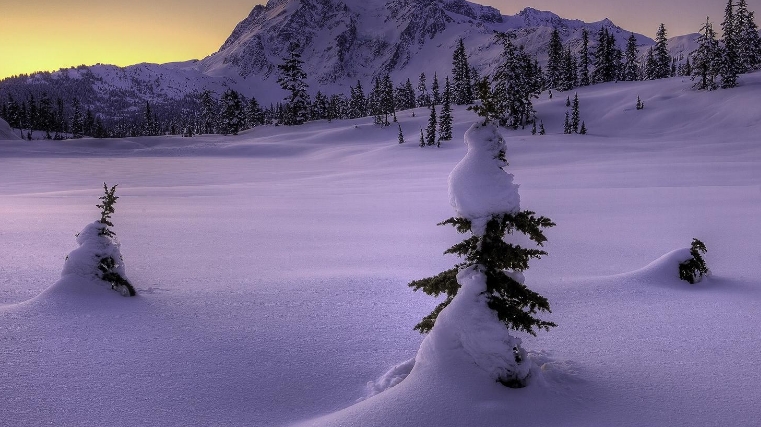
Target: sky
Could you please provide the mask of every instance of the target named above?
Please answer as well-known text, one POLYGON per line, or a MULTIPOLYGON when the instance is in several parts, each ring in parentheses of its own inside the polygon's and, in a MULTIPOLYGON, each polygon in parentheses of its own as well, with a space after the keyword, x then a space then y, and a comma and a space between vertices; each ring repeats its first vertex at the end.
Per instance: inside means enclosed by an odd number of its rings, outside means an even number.
MULTIPOLYGON (((168 62, 202 58, 218 50, 238 22, 245 18, 258 1, 252 0, 0 0, 0 78, 37 71, 51 71, 72 66, 104 63, 124 66, 142 62, 168 62)), ((623 28, 653 37, 659 24, 663 21, 670 37, 697 31, 708 15, 717 28, 722 20, 725 0, 589 0, 582 2, 563 0, 479 0, 483 4, 494 6, 504 14, 514 14, 527 6, 554 12, 562 17, 593 22, 607 17, 623 28)), ((761 15, 761 0, 747 0, 750 9, 761 15)))

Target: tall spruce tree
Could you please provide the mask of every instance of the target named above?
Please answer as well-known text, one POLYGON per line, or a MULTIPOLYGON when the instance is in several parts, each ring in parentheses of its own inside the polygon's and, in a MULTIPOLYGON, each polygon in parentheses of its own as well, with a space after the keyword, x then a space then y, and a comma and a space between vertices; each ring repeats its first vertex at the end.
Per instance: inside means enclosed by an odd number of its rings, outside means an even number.
POLYGON ((283 59, 283 63, 278 64, 279 76, 277 81, 281 88, 289 93, 285 99, 285 113, 283 119, 285 125, 300 125, 304 123, 308 120, 309 108, 309 97, 307 93, 308 86, 306 82, 307 75, 303 70, 299 44, 294 42, 289 45, 287 57, 283 59))
POLYGON ((579 103, 578 94, 576 93, 572 103, 572 109, 570 125, 570 130, 574 133, 579 133, 580 119, 579 103))
POLYGON ((442 107, 439 120, 439 141, 447 141, 452 139, 452 112, 450 103, 451 95, 451 89, 448 75, 445 80, 445 85, 442 100, 442 107))
POLYGON ((431 91, 432 101, 434 105, 438 105, 442 103, 440 89, 439 81, 438 80, 437 74, 435 71, 434 74, 433 80, 431 86, 431 91))
POLYGON ((367 116, 367 101, 360 81, 357 81, 356 87, 350 87, 349 115, 350 118, 358 118, 367 116))
POLYGON ((458 105, 472 104, 474 99, 471 77, 471 70, 468 61, 463 39, 461 37, 453 54, 452 84, 453 86, 453 102, 458 105))
POLYGON ((245 109, 240 94, 236 91, 232 89, 227 89, 224 93, 221 100, 222 106, 222 111, 220 121, 221 132, 225 135, 231 134, 236 135, 245 128, 246 118, 245 109))
POLYGON ((557 28, 553 28, 548 46, 548 59, 546 67, 545 81, 548 89, 555 89, 562 90, 564 77, 563 68, 564 51, 558 29, 557 28))
POLYGON ((671 57, 668 48, 667 32, 663 23, 661 23, 657 31, 654 48, 653 50, 654 62, 653 79, 669 78, 671 74, 671 57))
POLYGON ((719 73, 721 77, 721 88, 731 88, 736 86, 738 75, 741 71, 739 62, 737 24, 734 8, 733 0, 728 0, 725 10, 724 20, 721 25, 723 33, 723 46, 721 50, 720 68, 719 73))
POLYGON ((428 124, 426 130, 426 145, 431 146, 437 144, 436 138, 436 134, 437 120, 435 106, 431 105, 431 112, 429 116, 428 124))
POLYGON ((741 74, 758 68, 761 64, 761 36, 758 31, 758 27, 754 19, 754 12, 748 11, 746 0, 739 0, 735 14, 735 25, 737 36, 737 43, 739 70, 741 74))
POLYGON ((634 81, 638 80, 639 68, 640 68, 639 59, 639 51, 637 45, 637 39, 632 32, 627 40, 627 44, 624 56, 624 60, 622 76, 622 81, 634 81))
POLYGON ((583 27, 582 34, 582 43, 579 60, 579 82, 580 86, 589 86, 591 83, 589 71, 589 59, 590 55, 589 50, 589 35, 587 29, 583 27))
POLYGON ((419 80, 417 88, 417 105, 424 106, 429 106, 431 103, 431 98, 427 88, 427 84, 426 77, 425 73, 420 73, 419 80))
POLYGON ((495 37, 496 41, 503 46, 499 64, 496 69, 492 80, 494 88, 486 95, 497 103, 495 108, 499 113, 497 120, 498 124, 516 129, 520 126, 524 126, 533 115, 534 111, 532 99, 538 97, 542 87, 541 70, 537 69, 529 54, 521 47, 517 49, 511 40, 516 36, 511 33, 497 33, 495 37))
POLYGON ((709 18, 706 18, 706 22, 701 29, 698 39, 698 47, 693 54, 692 79, 697 81, 693 86, 700 90, 713 90, 717 88, 715 80, 720 66, 720 48, 716 36, 709 18))
POLYGON ((81 138, 84 134, 84 117, 81 109, 81 105, 78 98, 75 97, 72 102, 73 106, 71 129, 72 135, 74 139, 81 138))

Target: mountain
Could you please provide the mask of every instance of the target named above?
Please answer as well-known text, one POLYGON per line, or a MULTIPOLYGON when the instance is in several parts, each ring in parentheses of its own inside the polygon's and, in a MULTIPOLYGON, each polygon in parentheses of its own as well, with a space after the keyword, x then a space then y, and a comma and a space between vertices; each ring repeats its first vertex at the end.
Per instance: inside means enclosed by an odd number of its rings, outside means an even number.
MULTIPOLYGON (((86 106, 107 118, 127 120, 140 114, 148 101, 159 114, 177 114, 197 107, 200 92, 207 89, 219 94, 227 88, 233 88, 249 97, 253 96, 266 105, 281 100, 285 94, 277 84, 277 68, 292 42, 298 42, 311 92, 348 93, 349 86, 360 80, 367 91, 374 77, 389 73, 397 84, 408 78, 416 85, 420 73, 426 73, 430 82, 435 71, 443 84, 444 76, 450 74, 452 53, 459 39, 463 37, 471 65, 483 75, 491 72, 497 62, 500 51, 493 38, 495 32, 513 32, 516 36, 516 44, 521 44, 542 63, 546 62, 548 44, 553 28, 558 28, 563 42, 578 52, 583 28, 589 31, 591 48, 596 45, 596 34, 602 27, 611 31, 622 49, 630 33, 607 19, 593 23, 564 19, 550 12, 527 8, 513 16, 503 15, 495 8, 460 0, 271 0, 265 5, 257 5, 246 18, 239 23, 218 51, 204 59, 170 64, 141 64, 125 67, 97 64, 15 77, 0 81, 0 99, 25 99, 31 94, 38 98, 45 92, 53 99, 60 97, 68 102, 76 96, 86 106)), ((636 34, 642 53, 653 41, 645 36, 636 34)))

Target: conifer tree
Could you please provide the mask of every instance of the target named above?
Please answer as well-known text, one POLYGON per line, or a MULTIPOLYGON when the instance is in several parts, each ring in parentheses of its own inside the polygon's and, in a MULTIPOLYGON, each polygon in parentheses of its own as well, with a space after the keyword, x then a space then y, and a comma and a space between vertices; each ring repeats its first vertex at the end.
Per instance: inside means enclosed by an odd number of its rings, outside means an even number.
POLYGON ((572 132, 570 117, 570 115, 568 111, 566 111, 565 116, 563 128, 564 130, 563 134, 571 134, 572 132))
POLYGON ((691 258, 679 264, 679 273, 680 279, 687 281, 691 284, 695 284, 701 280, 703 276, 708 275, 710 272, 702 255, 706 253, 707 249, 704 243, 694 237, 691 244, 690 252, 691 258))
POLYGON ((539 134, 541 135, 545 135, 545 129, 543 125, 543 121, 540 121, 539 130, 539 134))
POLYGON ((442 101, 442 107, 439 120, 439 141, 446 141, 452 139, 452 112, 450 103, 451 91, 448 75, 445 80, 445 86, 442 101))
POLYGON ((654 66, 653 75, 654 79, 668 78, 670 76, 671 62, 671 57, 668 50, 667 37, 667 33, 664 24, 661 22, 656 34, 655 45, 653 49, 654 66))
POLYGON ((360 81, 357 81, 357 87, 350 87, 350 96, 349 117, 354 118, 365 117, 367 114, 367 100, 363 91, 360 81))
POLYGON ((248 103, 246 110, 246 114, 249 126, 254 127, 264 125, 265 121, 265 116, 264 111, 258 102, 255 97, 251 97, 248 103))
POLYGON ((572 112, 571 117, 570 128, 573 133, 578 133, 579 131, 580 114, 579 107, 579 103, 578 94, 576 94, 572 104, 572 112))
POLYGON ((644 104, 641 100, 639 96, 637 97, 636 110, 640 110, 644 109, 644 104))
MULTIPOLYGON (((500 114, 496 109, 498 102, 490 98, 493 94, 483 80, 478 86, 481 103, 472 109, 481 117, 482 122, 474 124, 466 135, 469 153, 473 151, 482 163, 478 168, 455 169, 450 177, 450 192, 457 215, 442 222, 438 225, 452 225, 459 233, 470 234, 468 238, 448 249, 445 253, 459 255, 464 260, 454 267, 435 276, 411 282, 408 286, 431 295, 447 297, 431 313, 423 318, 414 328, 422 333, 427 333, 436 326, 439 315, 455 298, 458 292, 475 283, 466 280, 476 277, 483 286, 486 306, 507 329, 521 331, 535 335, 537 330, 548 330, 556 324, 537 318, 537 312, 550 312, 550 305, 546 298, 531 290, 523 282, 523 272, 532 258, 540 258, 546 254, 544 250, 523 247, 505 241, 511 234, 522 233, 540 247, 547 241, 542 230, 555 225, 549 218, 536 216, 534 212, 520 209, 517 202, 508 204, 502 203, 485 213, 471 211, 466 207, 459 205, 457 193, 464 192, 469 194, 470 177, 464 174, 486 173, 493 184, 486 188, 500 191, 498 198, 505 197, 503 187, 512 185, 511 197, 517 197, 517 187, 512 182, 512 176, 502 169, 507 166, 505 142, 499 135, 494 118, 500 114)), ((526 377, 516 376, 516 371, 506 373, 496 380, 509 387, 525 387, 526 377)), ((512 348, 515 359, 508 364, 522 364, 524 352, 518 340, 512 348)))
POLYGON ((281 88, 289 93, 285 99, 285 105, 284 124, 289 125, 300 125, 304 123, 308 120, 309 98, 307 91, 308 86, 306 82, 307 74, 302 70, 303 61, 301 60, 300 45, 294 42, 289 45, 287 57, 283 59, 283 63, 278 64, 279 76, 277 81, 281 88))
POLYGON ((545 77, 547 88, 561 90, 563 78, 563 62, 564 52, 558 29, 557 28, 553 28, 548 46, 548 60, 546 68, 546 75, 545 77))
POLYGON ((532 126, 531 133, 532 135, 536 135, 537 131, 537 127, 536 118, 535 116, 532 122, 532 126))
POLYGON ((202 133, 207 134, 215 133, 218 120, 218 112, 217 101, 213 98, 212 94, 209 90, 205 90, 201 95, 201 111, 202 133))
POLYGON ((735 26, 737 38, 737 44, 739 73, 745 73, 758 68, 761 63, 761 37, 758 31, 758 27, 754 19, 754 12, 748 11, 746 0, 739 0, 735 14, 735 26))
POLYGON ((709 18, 707 18, 705 23, 700 31, 700 35, 698 39, 698 48, 693 55, 693 74, 692 79, 697 81, 693 86, 700 90, 713 90, 717 88, 715 81, 720 66, 719 61, 720 56, 719 51, 719 46, 709 18))
POLYGON ((428 125, 426 129, 426 143, 429 147, 436 144, 436 132, 437 120, 435 106, 431 105, 431 112, 429 118, 428 125))
POLYGON ((71 130, 73 138, 77 139, 82 137, 84 133, 84 117, 81 110, 81 105, 77 97, 75 97, 72 102, 73 108, 71 130))
POLYGON ((579 82, 580 86, 589 86, 591 83, 589 71, 589 37, 587 29, 583 27, 582 34, 582 45, 580 53, 579 66, 579 82))
POLYGON ((417 98, 417 105, 424 106, 429 106, 431 103, 431 98, 427 88, 426 77, 425 73, 420 73, 419 80, 417 89, 418 93, 417 98))
POLYGON ((421 147, 425 147, 426 145, 426 141, 424 135, 422 127, 420 130, 420 135, 419 146, 421 147))
POLYGON ((640 66, 639 61, 639 53, 637 45, 637 39, 632 32, 627 40, 627 46, 624 55, 625 59, 623 67, 622 78, 623 81, 634 81, 638 80, 638 71, 640 66))
POLYGON ((598 44, 594 56, 594 62, 593 79, 595 83, 608 82, 617 80, 619 72, 621 58, 622 54, 615 44, 615 37, 609 32, 607 28, 603 27, 598 31, 598 44))
POLYGON ((723 40, 723 47, 721 51, 720 68, 719 73, 721 77, 721 88, 731 88, 736 86, 739 72, 739 66, 736 18, 734 12, 734 7, 733 0, 728 0, 725 10, 724 22, 722 22, 723 40))
POLYGON ((472 104, 474 100, 471 77, 471 71, 468 62, 463 39, 461 37, 453 54, 453 68, 452 72, 453 98, 453 102, 458 105, 472 104))
POLYGON ((431 89, 432 101, 434 105, 438 105, 442 103, 442 102, 439 83, 437 75, 435 71, 433 80, 431 85, 431 89))
POLYGON ((496 69, 492 80, 494 85, 493 94, 487 95, 490 99, 494 99, 497 104, 495 108, 501 112, 497 122, 501 125, 511 127, 515 129, 526 124, 534 112, 532 98, 538 98, 542 85, 541 72, 522 47, 516 48, 512 42, 513 34, 497 33, 495 37, 498 43, 502 44, 503 48, 499 64, 496 69))
POLYGON ((230 134, 237 135, 239 131, 243 130, 246 122, 246 116, 244 107, 239 93, 232 89, 227 89, 224 93, 221 101, 222 107, 221 121, 220 123, 222 134, 226 135, 230 134))
POLYGON ((402 125, 398 124, 398 131, 399 129, 398 136, 398 142, 399 144, 403 144, 405 142, 404 137, 401 126, 402 125))
POLYGON ((587 134, 587 129, 584 121, 582 121, 581 128, 579 132, 580 134, 585 135, 587 134))

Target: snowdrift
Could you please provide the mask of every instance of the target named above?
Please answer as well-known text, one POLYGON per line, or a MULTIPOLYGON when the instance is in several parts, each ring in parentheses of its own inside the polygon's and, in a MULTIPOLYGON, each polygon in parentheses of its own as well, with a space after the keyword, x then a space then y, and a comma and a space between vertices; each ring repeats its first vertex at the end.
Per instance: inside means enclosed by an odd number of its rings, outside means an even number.
POLYGON ((17 132, 13 131, 7 122, 0 118, 0 141, 5 140, 19 140, 21 139, 17 132))

